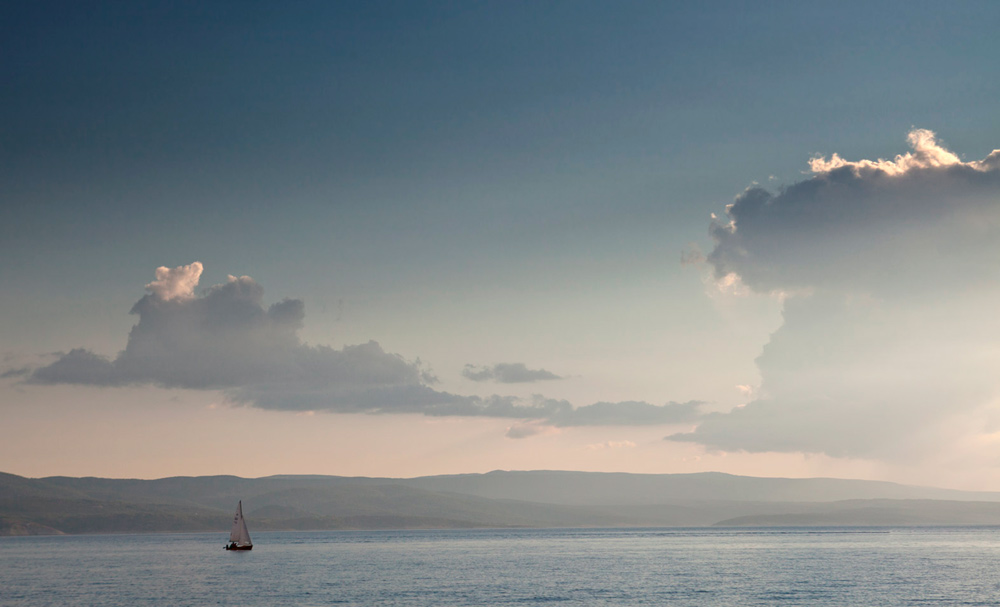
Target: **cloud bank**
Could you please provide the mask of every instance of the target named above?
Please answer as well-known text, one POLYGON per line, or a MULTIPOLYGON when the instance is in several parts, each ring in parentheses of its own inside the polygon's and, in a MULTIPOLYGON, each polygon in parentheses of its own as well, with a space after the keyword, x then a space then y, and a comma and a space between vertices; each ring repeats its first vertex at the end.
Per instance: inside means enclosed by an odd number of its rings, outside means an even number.
POLYGON ((1000 296, 996 275, 1000 265, 1000 149, 980 161, 965 162, 938 143, 932 131, 914 130, 908 138, 912 150, 891 160, 846 161, 839 156, 811 159, 812 176, 774 194, 756 186, 744 191, 727 209, 727 221, 714 219, 709 230, 717 245, 707 258, 720 282, 737 280, 755 292, 784 294, 783 325, 774 333, 757 361, 762 380, 756 399, 733 411, 708 415, 693 432, 667 437, 728 451, 803 451, 847 457, 899 459, 939 452, 961 436, 987 431, 970 425, 981 413, 997 410, 1000 325, 995 312, 1000 296))
POLYGON ((491 367, 477 367, 473 365, 466 365, 462 372, 463 376, 476 382, 493 381, 501 383, 527 383, 541 381, 562 379, 562 377, 543 369, 528 369, 524 363, 498 363, 491 367))
MULTIPOLYGON (((267 409, 381 414, 412 413, 434 416, 488 417, 523 420, 548 428, 589 425, 641 425, 674 423, 694 419, 698 403, 655 405, 635 402, 601 403, 575 408, 569 402, 536 396, 526 399, 504 396, 479 397, 458 395, 434 389, 435 378, 419 363, 385 351, 376 341, 337 348, 304 344, 297 335, 306 315, 303 301, 289 298, 265 307, 263 288, 250 277, 229 276, 226 282, 195 293, 204 266, 198 262, 175 268, 157 268, 156 280, 145 286, 148 292, 130 311, 140 319, 130 331, 125 349, 113 359, 79 347, 59 356, 52 364, 31 371, 17 370, 33 384, 78 384, 110 387, 148 383, 168 388, 222 390, 230 402, 267 409)), ((522 364, 505 364, 486 369, 491 378, 501 382, 532 381, 558 377, 546 371, 528 369, 522 364)), ((524 430, 519 437, 539 433, 524 430)))

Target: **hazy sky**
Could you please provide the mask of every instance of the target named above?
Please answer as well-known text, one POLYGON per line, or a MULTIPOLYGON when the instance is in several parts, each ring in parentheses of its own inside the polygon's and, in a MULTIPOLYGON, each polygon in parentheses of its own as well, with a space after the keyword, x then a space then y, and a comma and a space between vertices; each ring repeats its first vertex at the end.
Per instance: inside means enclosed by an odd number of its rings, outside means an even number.
POLYGON ((41 2, 4 4, 0 23, 0 470, 29 476, 74 475, 151 478, 171 475, 307 473, 400 476, 513 469, 691 472, 713 470, 763 476, 842 476, 1000 491, 1000 151, 1000 4, 993 2, 911 3, 423 2, 41 2))

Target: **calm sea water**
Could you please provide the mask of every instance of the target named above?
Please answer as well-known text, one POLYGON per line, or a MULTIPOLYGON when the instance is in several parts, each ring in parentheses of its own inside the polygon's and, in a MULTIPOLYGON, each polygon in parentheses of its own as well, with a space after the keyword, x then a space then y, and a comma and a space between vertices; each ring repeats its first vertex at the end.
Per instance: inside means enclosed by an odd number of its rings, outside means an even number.
POLYGON ((294 605, 482 606, 543 604, 636 606, 641 605, 751 606, 756 605, 892 606, 899 605, 1000 605, 1000 528, 842 529, 766 529, 512 530, 255 533, 253 552, 224 552, 225 534, 201 534, 0 538, 0 604, 5 606, 294 605))

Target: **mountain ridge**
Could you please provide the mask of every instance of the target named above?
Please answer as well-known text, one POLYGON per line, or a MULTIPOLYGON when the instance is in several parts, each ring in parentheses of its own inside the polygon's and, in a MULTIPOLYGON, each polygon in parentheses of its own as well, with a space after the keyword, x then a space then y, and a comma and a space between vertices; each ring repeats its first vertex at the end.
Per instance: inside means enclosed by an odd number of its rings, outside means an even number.
POLYGON ((493 472, 399 478, 310 475, 276 475, 254 478, 226 475, 169 477, 150 480, 55 476, 34 479, 0 472, 0 535, 36 533, 87 533, 226 530, 236 500, 242 500, 253 530, 405 528, 660 526, 856 524, 1000 524, 1000 493, 953 490, 856 479, 751 477, 723 473, 641 474, 540 470, 493 472))

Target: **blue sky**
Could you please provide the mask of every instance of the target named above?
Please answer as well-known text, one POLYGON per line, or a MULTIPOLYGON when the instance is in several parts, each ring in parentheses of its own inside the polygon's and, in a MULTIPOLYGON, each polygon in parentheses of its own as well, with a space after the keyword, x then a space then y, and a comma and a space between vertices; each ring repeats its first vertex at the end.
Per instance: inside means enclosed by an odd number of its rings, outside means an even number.
MULTIPOLYGON (((789 423, 796 440, 663 440, 665 436, 698 436, 696 419, 637 423, 629 402, 663 407, 698 402, 702 415, 762 410, 789 293, 781 280, 743 295, 719 294, 719 265, 695 260, 720 245, 709 235, 710 214, 724 217, 729 204, 754 183, 774 192, 809 179, 809 159, 836 153, 845 160, 892 158, 909 150, 906 137, 915 128, 937 133, 937 144, 968 162, 984 159, 1000 142, 995 3, 39 3, 7 6, 0 17, 0 352, 9 376, 0 381, 8 449, 0 450, 0 470, 25 474, 97 474, 117 477, 229 472, 411 475, 516 468, 576 468, 666 473, 710 469, 765 475, 854 475, 906 481, 918 479, 927 459, 940 463, 940 481, 1000 487, 980 454, 953 454, 957 438, 911 442, 927 427, 913 427, 898 448, 873 449, 862 435, 839 444, 803 439, 811 435, 789 423), (194 297, 240 276, 262 287, 261 311, 289 297, 305 303, 294 337, 313 353, 375 342, 437 382, 396 378, 479 408, 475 416, 317 409, 315 416, 242 402, 233 392, 248 389, 233 378, 211 388, 118 370, 113 383, 32 375, 78 347, 114 362, 137 322, 153 319, 129 314, 158 269, 204 264, 194 297), (201 436, 209 428, 263 434, 287 424, 268 456, 230 470, 214 442, 201 436), (168 416, 171 438, 202 455, 151 454, 127 437, 156 416, 168 416), (538 404, 560 401, 577 410, 599 402, 619 405, 609 423, 558 426, 565 410, 538 404), (510 383, 472 380, 462 371, 492 369, 499 363, 547 372, 560 378, 510 383), (486 415, 488 398, 519 399, 520 404, 563 413, 525 417, 486 415), (34 452, 38 432, 51 432, 78 443, 75 458, 34 452), (305 434, 344 445, 327 451, 297 452, 305 434), (73 430, 84 420, 94 426, 83 438, 73 430), (132 407, 126 424, 116 407, 132 407)), ((807 274, 816 261, 792 243, 780 253, 801 260, 807 274)), ((853 235, 832 231, 836 266, 853 235)), ((896 266, 934 266, 934 258, 893 258, 896 266)), ((974 236, 954 236, 992 261, 990 249, 975 249, 974 236)), ((808 343, 815 326, 786 343, 808 343)), ((943 285, 934 309, 951 305, 943 285)), ((852 407, 897 411, 877 402, 852 407)), ((832 363, 812 390, 841 367, 832 363)), ((961 409, 958 419, 971 420, 974 409, 961 409)))

